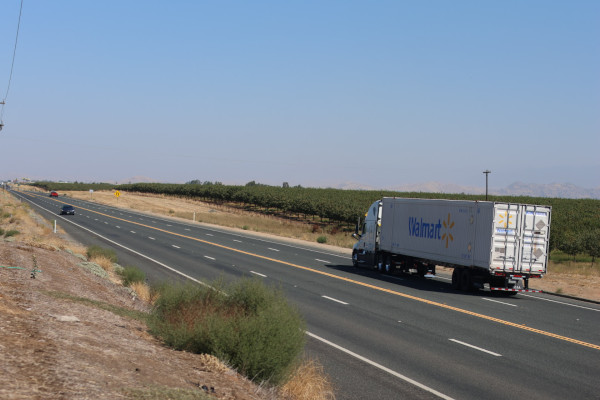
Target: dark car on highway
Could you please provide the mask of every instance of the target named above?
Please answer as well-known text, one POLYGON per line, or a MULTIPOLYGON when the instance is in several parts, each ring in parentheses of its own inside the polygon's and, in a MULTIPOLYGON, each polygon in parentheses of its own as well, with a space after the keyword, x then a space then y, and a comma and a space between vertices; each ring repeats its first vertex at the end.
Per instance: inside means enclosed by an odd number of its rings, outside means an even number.
POLYGON ((63 215, 75 215, 75 210, 73 206, 69 205, 63 205, 60 214, 63 215))

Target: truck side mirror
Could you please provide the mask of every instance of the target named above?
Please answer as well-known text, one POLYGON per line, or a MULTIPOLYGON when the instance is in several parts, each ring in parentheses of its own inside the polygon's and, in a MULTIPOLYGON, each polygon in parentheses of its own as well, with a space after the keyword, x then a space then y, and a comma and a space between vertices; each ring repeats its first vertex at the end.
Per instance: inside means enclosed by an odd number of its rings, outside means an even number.
POLYGON ((355 231, 353 235, 352 233, 352 237, 356 239, 357 241, 360 237, 359 231, 360 221, 360 217, 359 217, 355 226, 355 231))

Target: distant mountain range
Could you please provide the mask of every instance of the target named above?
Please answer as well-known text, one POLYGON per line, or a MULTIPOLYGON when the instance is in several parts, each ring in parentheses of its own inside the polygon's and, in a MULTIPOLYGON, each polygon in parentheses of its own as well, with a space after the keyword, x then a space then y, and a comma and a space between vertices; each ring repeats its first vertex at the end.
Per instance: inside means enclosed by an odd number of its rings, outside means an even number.
MULTIPOLYGON (((516 182, 504 188, 488 188, 488 194, 493 195, 528 196, 537 197, 572 198, 585 198, 600 199, 600 188, 590 189, 584 188, 568 183, 534 184, 520 182, 516 182)), ((342 189, 369 190, 376 190, 380 189, 404 192, 456 193, 475 194, 485 194, 485 188, 480 187, 466 186, 436 182, 402 185, 392 187, 380 188, 371 187, 354 183, 343 183, 336 187, 342 189)))

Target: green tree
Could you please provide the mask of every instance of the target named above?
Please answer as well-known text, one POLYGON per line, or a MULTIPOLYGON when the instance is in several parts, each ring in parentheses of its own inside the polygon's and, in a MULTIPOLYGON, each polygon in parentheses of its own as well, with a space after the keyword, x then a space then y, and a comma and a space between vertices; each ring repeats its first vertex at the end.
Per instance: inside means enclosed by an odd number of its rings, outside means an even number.
POLYGON ((575 256, 579 253, 581 253, 584 249, 582 238, 580 234, 576 232, 572 231, 565 231, 561 237, 561 241, 558 245, 558 249, 569 255, 573 256, 573 260, 575 261, 575 256))
POLYGON ((587 253, 592 257, 592 264, 594 263, 596 258, 600 256, 600 229, 595 229, 585 233, 582 238, 584 250, 587 253))

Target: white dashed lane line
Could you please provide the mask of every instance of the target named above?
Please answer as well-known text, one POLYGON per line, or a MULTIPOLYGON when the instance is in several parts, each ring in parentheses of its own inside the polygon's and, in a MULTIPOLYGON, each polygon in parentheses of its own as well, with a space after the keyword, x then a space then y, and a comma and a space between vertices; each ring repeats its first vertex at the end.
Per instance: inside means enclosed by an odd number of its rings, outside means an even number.
POLYGON ((451 341, 462 345, 468 347, 475 349, 479 351, 487 353, 497 357, 501 357, 503 355, 484 349, 467 343, 454 339, 448 339, 451 341))
POLYGON ((176 245, 172 245, 172 247, 179 249, 182 248, 176 245))
POLYGON ((214 261, 215 260, 217 259, 214 258, 209 256, 205 256, 203 257, 214 261))
POLYGON ((155 239, 154 237, 148 237, 148 239, 152 240, 156 240, 155 239))
POLYGON ((253 271, 250 271, 250 273, 263 277, 265 277, 266 279, 267 276, 263 274, 253 271))
POLYGON ((501 304, 510 306, 517 307, 517 305, 500 301, 487 298, 482 298, 482 300, 493 302, 501 304))
POLYGON ((348 305, 349 303, 343 301, 327 296, 323 295, 322 297, 329 300, 345 305, 348 305))
POLYGON ((326 260, 316 259, 315 259, 316 261, 325 263, 326 264, 330 264, 330 262, 326 260))
POLYGON ((268 250, 275 251, 275 252, 279 252, 280 250, 273 248, 268 248, 268 250))

